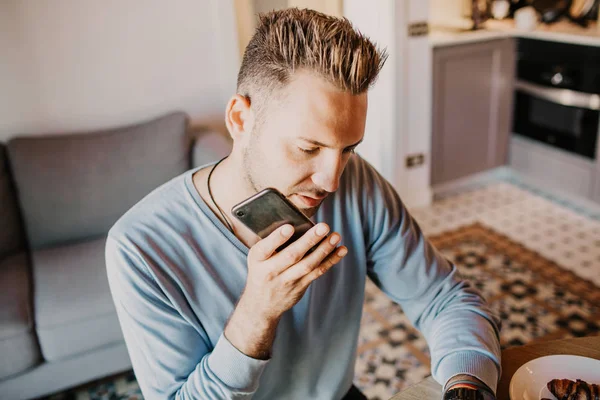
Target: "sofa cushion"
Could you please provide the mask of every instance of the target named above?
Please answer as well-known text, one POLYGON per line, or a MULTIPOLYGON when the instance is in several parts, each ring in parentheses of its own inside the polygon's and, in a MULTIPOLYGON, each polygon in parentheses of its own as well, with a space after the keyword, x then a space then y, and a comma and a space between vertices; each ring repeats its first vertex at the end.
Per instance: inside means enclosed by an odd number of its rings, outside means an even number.
POLYGON ((34 251, 32 258, 35 286, 35 318, 42 354, 48 360, 53 361, 108 344, 123 341, 122 335, 110 293, 106 274, 104 252, 106 238, 102 237, 97 239, 81 243, 34 251))
MULTIPOLYGON (((141 399, 141 396, 115 396, 113 389, 90 396, 85 395, 47 396, 48 394, 66 390, 94 380, 105 378, 131 369, 132 365, 124 342, 118 344, 107 346, 97 350, 56 362, 45 363, 24 373, 5 380, 0 380, 0 398, 13 400, 46 399, 93 399, 97 400, 104 399, 141 399)), ((121 393, 120 388, 116 390, 121 393)))
POLYGON ((1 223, 0 236, 0 260, 7 255, 15 253, 25 248, 25 240, 20 211, 18 207, 13 181, 7 162, 5 145, 0 142, 0 219, 1 223))
POLYGON ((116 313, 111 314, 92 316, 88 319, 80 321, 71 322, 67 324, 48 327, 39 327, 38 332, 40 344, 45 359, 51 362, 64 360, 106 347, 121 343, 125 343, 116 313))
POLYGON ((174 113, 137 125, 108 130, 84 133, 14 138, 8 144, 8 153, 15 179, 30 245, 33 250, 104 235, 118 218, 138 201, 155 188, 190 168, 190 139, 186 133, 188 117, 183 113, 174 113))
POLYGON ((41 361, 39 349, 33 328, 33 322, 31 302, 31 283, 28 258, 24 251, 0 260, 0 380, 28 369, 41 361))
POLYGON ((28 257, 26 251, 25 237, 13 183, 6 157, 6 147, 0 143, 0 380, 20 373, 42 361, 33 326, 32 307, 32 292, 31 271, 28 257))

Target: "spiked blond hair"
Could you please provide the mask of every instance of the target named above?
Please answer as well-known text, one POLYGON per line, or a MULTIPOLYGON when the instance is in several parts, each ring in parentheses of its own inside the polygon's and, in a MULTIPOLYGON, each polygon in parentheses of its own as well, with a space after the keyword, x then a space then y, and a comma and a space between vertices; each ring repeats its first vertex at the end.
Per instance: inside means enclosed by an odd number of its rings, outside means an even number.
POLYGON ((284 87, 295 71, 303 69, 315 73, 341 90, 356 94, 364 93, 375 81, 387 57, 385 50, 379 50, 370 40, 354 29, 348 19, 334 17, 309 9, 288 8, 259 15, 258 26, 245 51, 238 76, 237 92, 251 99, 252 104, 260 110, 277 89, 284 87))

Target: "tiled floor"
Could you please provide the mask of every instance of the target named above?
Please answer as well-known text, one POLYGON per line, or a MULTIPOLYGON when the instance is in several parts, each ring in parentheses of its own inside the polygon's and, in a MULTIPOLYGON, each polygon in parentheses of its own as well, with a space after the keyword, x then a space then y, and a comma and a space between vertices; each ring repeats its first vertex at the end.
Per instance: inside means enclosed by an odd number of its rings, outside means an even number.
POLYGON ((475 222, 485 225, 549 259, 578 275, 600 286, 600 220, 590 218, 510 183, 500 182, 447 197, 436 202, 430 207, 411 210, 411 213, 419 223, 426 235, 433 235, 475 222))
MULTIPOLYGON (((543 266, 535 271, 517 256, 506 257, 505 249, 498 250, 483 241, 449 243, 448 250, 442 250, 446 256, 462 266, 461 272, 479 288, 485 296, 493 298, 492 308, 503 320, 502 345, 525 343, 538 338, 578 335, 582 332, 599 331, 600 302, 577 291, 579 276, 600 288, 600 220, 591 213, 582 213, 518 185, 505 182, 499 182, 447 196, 435 202, 431 207, 410 210, 427 236, 440 238, 442 233, 472 229, 463 227, 470 225, 492 228, 491 239, 505 237, 513 241, 518 253, 539 254, 553 265, 554 275, 548 274, 543 266), (566 288, 553 283, 568 274, 572 284, 566 288), (485 266, 470 269, 470 265, 485 266)), ((420 333, 415 330, 399 307, 390 301, 372 283, 368 283, 359 344, 359 357, 356 364, 355 382, 370 399, 388 399, 395 393, 421 380, 430 373, 429 348, 420 333)), ((101 386, 65 396, 57 396, 56 399, 141 399, 133 374, 129 374, 101 386)), ((580 286, 588 291, 594 286, 580 286)))

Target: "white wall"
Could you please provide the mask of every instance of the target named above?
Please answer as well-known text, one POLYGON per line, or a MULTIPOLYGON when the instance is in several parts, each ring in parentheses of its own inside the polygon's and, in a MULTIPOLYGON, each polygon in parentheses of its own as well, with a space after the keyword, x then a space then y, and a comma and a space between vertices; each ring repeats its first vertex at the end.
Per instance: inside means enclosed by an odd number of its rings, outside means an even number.
POLYGON ((306 8, 313 9, 320 12, 331 15, 338 16, 343 16, 343 0, 288 0, 288 6, 291 7, 306 8))
POLYGON ((0 139, 1 141, 8 131, 20 129, 21 122, 31 118, 30 108, 35 107, 35 102, 32 98, 32 104, 27 105, 27 100, 30 96, 32 82, 30 78, 30 65, 26 62, 27 58, 22 44, 17 19, 18 11, 17 2, 6 1, 0 3, 0 139))
POLYGON ((224 0, 60 0, 1 0, 0 5, 0 140, 4 141, 15 135, 100 128, 132 123, 176 109, 187 111, 194 121, 222 121, 227 98, 235 91, 236 74, 239 66, 233 2, 224 0))
POLYGON ((450 24, 454 21, 461 20, 464 18, 465 11, 469 11, 468 3, 470 3, 470 0, 467 1, 463 0, 429 0, 429 9, 430 7, 429 21, 433 24, 450 24))
MULTIPOLYGON (((403 122, 406 126, 402 140, 398 145, 405 157, 398 160, 397 167, 402 173, 395 182, 406 204, 414 207, 429 205, 432 200, 432 195, 430 182, 431 170, 432 106, 432 51, 428 36, 414 36, 406 38, 406 51, 404 55, 405 71, 405 90, 397 95, 403 99, 403 122), (424 154, 424 164, 408 169, 405 164, 406 156, 415 154, 424 154)), ((429 3, 421 0, 409 0, 406 12, 406 24, 428 21, 429 11, 429 3)))
POLYGON ((401 42, 397 42, 394 35, 394 23, 402 23, 394 20, 394 0, 380 0, 370 3, 359 0, 344 0, 344 16, 352 22, 353 26, 363 33, 379 47, 387 50, 388 58, 374 86, 368 92, 368 110, 364 141, 358 148, 358 153, 368 161, 389 181, 393 182, 396 171, 394 169, 394 159, 398 156, 396 150, 396 142, 401 134, 395 120, 396 112, 399 106, 396 96, 396 86, 401 83, 402 71, 404 64, 398 62, 403 51, 401 42))
POLYGON ((431 52, 427 36, 415 37, 407 37, 408 23, 428 21, 429 3, 421 0, 376 0, 368 3, 362 0, 344 0, 344 16, 350 19, 356 27, 382 47, 386 47, 389 57, 376 83, 369 93, 369 107, 364 141, 357 151, 374 166, 387 180, 391 182, 406 204, 415 207, 429 204, 431 200, 430 176, 431 136, 431 52), (406 169, 405 156, 417 153, 424 154, 426 164, 410 169, 406 169))
POLYGON ((265 13, 274 10, 283 9, 288 7, 289 0, 255 0, 251 1, 245 0, 240 0, 247 2, 254 5, 253 6, 255 13, 265 13))

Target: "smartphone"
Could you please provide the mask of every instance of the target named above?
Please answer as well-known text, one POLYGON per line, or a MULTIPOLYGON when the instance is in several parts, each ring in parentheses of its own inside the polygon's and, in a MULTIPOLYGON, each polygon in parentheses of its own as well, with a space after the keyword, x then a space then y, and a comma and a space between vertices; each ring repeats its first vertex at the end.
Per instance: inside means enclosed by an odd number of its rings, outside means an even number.
POLYGON ((261 238, 265 238, 278 228, 286 224, 291 224, 295 230, 291 238, 283 245, 276 250, 279 252, 305 234, 315 224, 306 216, 283 195, 277 190, 273 188, 267 188, 236 205, 232 209, 232 214, 241 222, 261 238))

